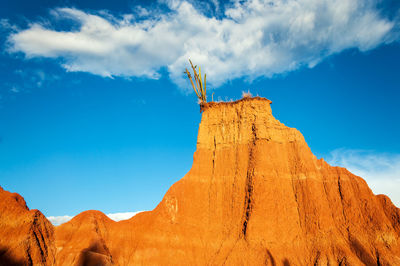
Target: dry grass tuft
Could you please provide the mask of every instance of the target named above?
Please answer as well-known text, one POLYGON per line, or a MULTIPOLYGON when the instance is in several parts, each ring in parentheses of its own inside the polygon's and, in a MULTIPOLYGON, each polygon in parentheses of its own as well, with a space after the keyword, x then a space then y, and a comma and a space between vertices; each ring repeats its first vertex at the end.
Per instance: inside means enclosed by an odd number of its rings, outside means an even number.
POLYGON ((249 90, 247 92, 243 91, 242 92, 242 98, 251 98, 252 96, 252 95, 249 90))

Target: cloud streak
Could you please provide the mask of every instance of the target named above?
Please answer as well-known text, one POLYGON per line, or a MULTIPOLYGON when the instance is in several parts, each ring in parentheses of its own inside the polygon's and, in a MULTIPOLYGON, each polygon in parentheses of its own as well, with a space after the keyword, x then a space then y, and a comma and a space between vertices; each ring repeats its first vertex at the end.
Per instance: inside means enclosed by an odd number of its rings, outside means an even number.
POLYGON ((162 13, 139 7, 140 12, 117 17, 101 12, 91 13, 72 8, 58 8, 52 11, 53 18, 71 20, 80 26, 76 29, 58 31, 39 23, 33 23, 27 28, 11 34, 8 38, 9 52, 23 52, 27 58, 42 57, 61 59, 62 65, 67 71, 82 71, 105 77, 121 76, 126 77, 144 77, 158 80, 161 68, 166 68, 171 79, 177 84, 182 87, 187 85, 182 72, 187 64, 188 57, 201 66, 208 73, 212 73, 208 79, 214 86, 218 86, 229 80, 244 77, 250 80, 259 77, 268 77, 295 70, 303 66, 313 67, 328 56, 350 48, 366 51, 382 44, 392 42, 396 37, 397 18, 388 18, 383 16, 378 9, 375 1, 355 0, 351 1, 343 0, 328 1, 312 0, 285 1, 281 0, 255 0, 230 2, 221 17, 206 16, 202 11, 186 1, 172 0, 166 2, 169 11, 162 13))
MULTIPOLYGON (((106 214, 109 218, 115 221, 118 221, 130 219, 132 217, 141 212, 142 211, 138 211, 136 212, 128 212, 114 213, 106 214)), ((67 222, 73 218, 73 216, 63 215, 65 216, 50 216, 46 218, 54 225, 57 226, 67 222)))
POLYGON ((400 154, 395 154, 375 153, 370 151, 343 149, 338 149, 331 152, 327 160, 330 164, 345 167, 351 172, 365 179, 372 190, 376 194, 383 194, 388 195, 396 206, 400 207, 400 154))
POLYGON ((62 216, 52 216, 46 217, 53 225, 57 226, 69 221, 70 220, 74 217, 73 216, 69 216, 66 215, 62 216))
POLYGON ((139 211, 135 212, 128 212, 116 213, 106 214, 109 218, 115 221, 118 221, 125 220, 129 219, 142 211, 139 211))

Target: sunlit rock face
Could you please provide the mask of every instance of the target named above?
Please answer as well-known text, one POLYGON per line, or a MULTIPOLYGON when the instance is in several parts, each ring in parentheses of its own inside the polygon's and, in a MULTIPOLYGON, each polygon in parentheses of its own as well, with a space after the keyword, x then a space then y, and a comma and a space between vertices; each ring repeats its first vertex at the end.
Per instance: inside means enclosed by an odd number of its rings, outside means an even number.
POLYGON ((29 210, 24 199, 19 194, 6 191, 0 187, 0 265, 54 265, 56 251, 54 245, 54 229, 52 225, 39 210, 29 210))
MULTIPOLYGON (((400 212, 386 196, 374 196, 364 180, 339 167, 333 167, 313 155, 300 132, 281 123, 273 117, 269 100, 257 97, 226 103, 207 103, 202 106, 202 119, 199 129, 197 145, 192 168, 184 177, 170 188, 158 206, 152 211, 140 213, 127 221, 114 222, 100 212, 88 211, 80 214, 70 221, 54 229, 54 241, 50 233, 48 249, 57 253, 48 252, 47 258, 55 258, 56 265, 266 265, 400 265, 400 212)), ((5 231, 1 228, 0 235, 5 231)))

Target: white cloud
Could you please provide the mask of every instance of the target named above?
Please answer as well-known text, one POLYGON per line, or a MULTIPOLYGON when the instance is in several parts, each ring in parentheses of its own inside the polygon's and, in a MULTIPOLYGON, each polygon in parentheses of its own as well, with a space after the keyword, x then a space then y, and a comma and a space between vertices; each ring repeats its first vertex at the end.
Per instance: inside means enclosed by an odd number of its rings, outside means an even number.
MULTIPOLYGON (((114 213, 106 214, 109 218, 115 221, 118 221, 130 219, 132 217, 141 212, 142 211, 138 211, 136 212, 128 212, 114 213)), ((46 218, 54 225, 57 226, 67 222, 73 218, 73 216, 70 216, 67 215, 63 216, 50 216, 46 218)))
POLYGON ((394 154, 376 153, 369 151, 342 149, 337 149, 332 152, 327 160, 330 164, 345 167, 351 172, 365 179, 372 190, 376 194, 383 194, 388 195, 396 206, 400 207, 400 154, 394 154))
POLYGON ((67 222, 73 218, 73 216, 69 216, 65 215, 66 216, 52 216, 46 217, 52 224, 56 226, 64 223, 67 222))
POLYGON ((166 67, 172 80, 180 86, 189 88, 183 74, 189 57, 209 74, 208 81, 217 86, 229 80, 241 77, 252 79, 261 76, 269 77, 297 69, 302 66, 312 67, 328 56, 350 48, 355 48, 365 52, 381 44, 393 41, 395 29, 399 20, 386 18, 378 12, 376 1, 364 0, 334 0, 330 1, 310 0, 289 1, 285 0, 262 0, 234 1, 225 6, 225 15, 221 18, 207 16, 187 1, 179 0, 166 0, 170 11, 162 14, 158 11, 153 13, 143 8, 137 8, 140 12, 114 17, 105 12, 89 13, 73 8, 60 8, 53 10, 52 14, 58 18, 70 19, 81 25, 78 30, 58 31, 38 23, 33 23, 26 29, 10 34, 8 39, 11 52, 23 52, 27 58, 38 57, 61 58, 63 67, 68 71, 83 71, 106 77, 119 76, 127 77, 138 76, 156 79, 160 77, 160 68, 166 67))
POLYGON ((106 214, 109 218, 115 221, 118 221, 130 219, 132 217, 141 212, 142 211, 138 211, 136 212, 128 212, 116 213, 106 214))

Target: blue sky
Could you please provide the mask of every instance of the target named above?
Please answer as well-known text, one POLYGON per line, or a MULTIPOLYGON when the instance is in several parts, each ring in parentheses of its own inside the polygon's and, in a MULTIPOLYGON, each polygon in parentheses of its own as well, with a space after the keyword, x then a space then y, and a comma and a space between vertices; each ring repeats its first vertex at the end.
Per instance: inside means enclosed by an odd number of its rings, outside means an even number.
POLYGON ((282 122, 301 131, 315 154, 336 165, 344 166, 365 178, 375 193, 387 193, 399 207, 400 199, 396 192, 400 189, 400 106, 400 81, 399 4, 395 1, 296 1, 232 1, 228 2, 160 1, 151 3, 136 1, 17 1, 2 2, 0 10, 1 53, 0 58, 0 184, 4 189, 22 194, 30 207, 39 209, 47 216, 75 215, 84 210, 97 209, 107 213, 119 213, 153 209, 170 186, 184 175, 191 167, 198 127, 201 117, 196 99, 183 75, 188 56, 205 70, 216 99, 224 100, 239 99, 244 90, 271 99, 274 116, 282 122))

